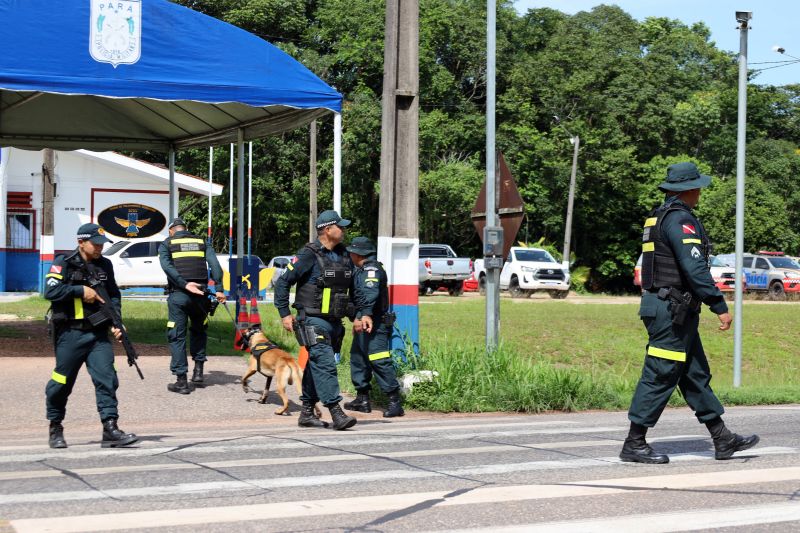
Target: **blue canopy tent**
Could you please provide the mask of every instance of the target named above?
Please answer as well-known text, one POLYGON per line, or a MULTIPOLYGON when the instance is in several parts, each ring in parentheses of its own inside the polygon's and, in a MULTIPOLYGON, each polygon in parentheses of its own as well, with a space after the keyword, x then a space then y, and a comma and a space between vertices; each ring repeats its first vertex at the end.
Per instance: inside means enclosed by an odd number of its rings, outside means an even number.
MULTIPOLYGON (((243 142, 303 126, 327 114, 334 113, 334 206, 339 208, 341 155, 341 95, 287 54, 258 37, 226 23, 165 0, 0 0, 0 145, 27 149, 156 150, 170 153, 170 176, 174 176, 174 151, 183 148, 239 143, 239 225, 237 253, 242 256, 244 168, 243 142)), ((170 218, 173 214, 174 180, 170 179, 170 218)))

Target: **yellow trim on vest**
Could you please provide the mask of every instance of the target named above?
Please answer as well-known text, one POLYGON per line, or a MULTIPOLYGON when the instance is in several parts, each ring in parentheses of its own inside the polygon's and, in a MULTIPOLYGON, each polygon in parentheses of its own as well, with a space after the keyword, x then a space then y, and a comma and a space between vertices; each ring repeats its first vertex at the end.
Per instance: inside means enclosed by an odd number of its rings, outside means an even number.
POLYGON ((81 298, 74 298, 74 318, 78 320, 83 319, 84 317, 83 307, 83 303, 81 298))
POLYGON ((205 251, 190 251, 188 252, 176 252, 172 254, 173 259, 188 257, 196 257, 205 258, 205 251))
POLYGON ((168 320, 166 328, 171 328, 175 327, 175 322, 173 321, 169 321, 168 320))
POLYGON ((380 360, 388 358, 391 358, 391 353, 388 351, 383 351, 385 352, 380 352, 372 354, 369 355, 369 361, 373 361, 380 360))
POLYGON ((683 239, 683 244, 702 244, 702 242, 700 239, 692 238, 686 238, 688 239, 683 239))
POLYGON ((658 219, 656 218, 658 217, 652 217, 645 220, 644 227, 648 227, 655 226, 658 219))
POLYGON ((57 383, 65 385, 67 382, 67 377, 64 375, 58 373, 54 370, 51 375, 51 379, 57 383))
POLYGON ((289 270, 294 270, 293 264, 292 263, 288 263, 286 268, 289 270))
POLYGON ((331 293, 332 292, 330 288, 324 288, 323 291, 321 309, 320 309, 322 314, 326 314, 329 312, 331 293))
POLYGON ((192 243, 205 244, 205 241, 203 239, 191 238, 181 238, 177 239, 174 239, 169 242, 172 244, 187 244, 192 243))
POLYGON ((653 252, 655 248, 655 243, 653 242, 647 242, 642 244, 642 252, 653 252))
POLYGON ((663 349, 651 346, 648 346, 647 354, 651 356, 660 358, 682 362, 686 362, 686 356, 685 352, 681 352, 663 349))
POLYGON ((54 273, 48 273, 46 276, 46 278, 55 278, 60 280, 63 279, 63 275, 54 273))

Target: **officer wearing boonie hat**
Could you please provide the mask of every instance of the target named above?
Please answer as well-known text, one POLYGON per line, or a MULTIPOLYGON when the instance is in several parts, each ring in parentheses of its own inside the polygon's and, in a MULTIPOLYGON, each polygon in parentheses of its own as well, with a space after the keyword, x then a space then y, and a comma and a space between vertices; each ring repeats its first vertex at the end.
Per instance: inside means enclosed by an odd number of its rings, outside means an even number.
POLYGON ((123 433, 117 426, 118 413, 116 392, 119 383, 114 365, 114 355, 108 335, 109 328, 118 340, 122 332, 111 326, 110 320, 102 322, 88 320, 101 309, 102 299, 89 283, 97 280, 103 284, 114 305, 121 314, 121 294, 115 281, 112 263, 102 255, 103 244, 110 242, 101 226, 90 223, 81 225, 77 232, 78 248, 69 254, 56 256, 45 278, 44 297, 51 302, 50 326, 55 346, 56 364, 46 387, 47 418, 50 422, 49 441, 50 448, 67 448, 62 423, 66 413, 66 405, 81 366, 85 363, 95 388, 97 407, 103 427, 101 447, 122 447, 138 442, 136 435, 123 433))
POLYGON ((293 331, 295 321, 289 306, 290 287, 296 285, 294 307, 299 310, 297 320, 304 331, 313 331, 308 347, 309 357, 306 371, 303 376, 301 400, 302 406, 298 422, 298 426, 320 428, 328 426, 314 415, 314 405, 320 400, 330 411, 334 429, 343 430, 353 426, 357 420, 345 414, 340 405, 341 397, 334 354, 340 350, 344 332, 342 318, 350 314, 350 292, 352 288, 353 264, 343 243, 345 229, 352 221, 342 218, 334 209, 321 212, 316 221, 317 239, 297 252, 295 261, 288 264, 283 274, 275 281, 274 302, 286 331, 293 331))
POLYGON ((628 416, 631 426, 620 455, 622 461, 648 463, 668 463, 668 456, 657 453, 647 444, 645 437, 647 430, 655 425, 677 385, 700 423, 705 423, 713 439, 716 459, 728 459, 736 452, 750 448, 759 442, 759 437, 755 435, 744 437, 729 431, 722 420, 723 408, 710 386, 711 374, 698 332, 700 305, 705 304, 720 318, 719 330, 729 330, 732 320, 726 303, 710 274, 709 265, 710 242, 702 225, 692 212, 699 200, 701 189, 711 184, 711 177, 701 174, 694 163, 684 162, 669 166, 666 179, 658 188, 668 194, 664 203, 650 213, 644 223, 641 274, 643 290, 639 314, 648 332, 648 341, 642 374, 634 394, 628 416))
POLYGON ((376 249, 371 240, 365 237, 356 237, 347 249, 356 268, 354 276, 354 300, 356 311, 354 325, 354 336, 350 352, 351 380, 357 391, 357 397, 352 401, 344 404, 345 409, 367 413, 371 412, 370 393, 373 372, 381 390, 387 395, 389 402, 383 417, 403 416, 404 412, 394 365, 391 355, 390 346, 394 317, 389 311, 389 302, 387 276, 382 264, 376 258, 376 249))

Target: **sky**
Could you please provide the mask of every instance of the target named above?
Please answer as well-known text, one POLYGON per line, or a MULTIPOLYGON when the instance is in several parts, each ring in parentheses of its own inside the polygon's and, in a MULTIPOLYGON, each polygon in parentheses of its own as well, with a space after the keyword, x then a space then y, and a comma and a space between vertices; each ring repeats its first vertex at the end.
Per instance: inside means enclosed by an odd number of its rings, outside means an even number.
MULTIPOLYGON (((774 52, 772 47, 777 45, 785 48, 785 53, 800 58, 800 40, 797 28, 800 18, 800 1, 790 0, 604 0, 515 0, 514 5, 518 12, 525 13, 529 8, 548 7, 570 14, 590 10, 595 6, 603 3, 618 6, 638 20, 651 16, 666 17, 680 20, 690 26, 702 20, 711 31, 711 39, 720 49, 739 53, 740 36, 735 15, 735 11, 751 11, 753 15, 748 34, 748 66, 750 70, 776 66, 772 64, 754 64, 758 62, 769 62, 793 59, 774 52)), ((800 63, 763 70, 752 82, 759 84, 780 85, 800 82, 800 63)))

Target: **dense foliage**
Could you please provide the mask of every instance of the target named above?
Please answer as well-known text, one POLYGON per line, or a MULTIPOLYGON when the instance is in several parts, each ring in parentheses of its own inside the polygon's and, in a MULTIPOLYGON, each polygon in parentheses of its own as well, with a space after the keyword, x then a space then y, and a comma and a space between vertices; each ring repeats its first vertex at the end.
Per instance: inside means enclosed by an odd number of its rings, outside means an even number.
MULTIPOLYGON (((526 218, 519 237, 562 241, 572 150, 568 131, 581 139, 572 244, 579 264, 591 268, 591 289, 630 290, 630 275, 638 254, 642 220, 660 198, 656 188, 670 163, 690 159, 717 179, 701 201, 700 211, 719 252, 732 252, 736 154, 737 57, 717 49, 706 26, 662 18, 637 21, 616 6, 602 6, 571 16, 545 7, 519 15, 508 1, 500 3, 498 18, 497 139, 526 203, 526 218)), ((477 256, 480 245, 468 215, 482 183, 485 140, 485 2, 480 0, 420 0, 420 239, 451 244, 463 255, 477 256)), ((376 237, 378 213, 384 5, 377 0, 175 0, 264 37, 301 61, 345 96, 344 127, 343 212, 356 221, 352 233, 376 237)), ((800 86, 760 86, 755 72, 749 90, 746 249, 770 248, 800 254, 800 193, 793 184, 800 168, 800 125, 796 116, 800 86)), ((293 252, 307 240, 309 173, 308 129, 303 129, 257 142, 254 151, 254 252, 266 257, 293 252)), ((332 121, 320 123, 319 148, 320 210, 332 204, 332 121)), ((214 209, 215 245, 219 250, 227 247, 227 187, 214 209)), ((181 170, 207 176, 208 151, 198 150, 178 154, 181 170)), ((205 204, 186 199, 181 211, 200 227, 205 227, 205 204)), ((215 151, 215 179, 227 185, 228 147, 215 151)))

